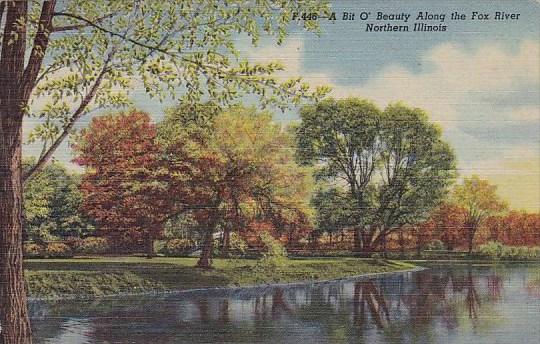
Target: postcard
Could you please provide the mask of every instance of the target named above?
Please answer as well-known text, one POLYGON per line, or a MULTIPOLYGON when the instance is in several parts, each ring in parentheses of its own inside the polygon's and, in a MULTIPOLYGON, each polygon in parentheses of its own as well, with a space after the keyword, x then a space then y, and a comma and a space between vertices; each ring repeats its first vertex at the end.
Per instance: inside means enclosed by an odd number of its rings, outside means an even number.
POLYGON ((444 1, 440 0, 306 0, 298 1, 264 0, 0 0, 0 344, 178 343, 540 343, 540 25, 539 0, 444 1))

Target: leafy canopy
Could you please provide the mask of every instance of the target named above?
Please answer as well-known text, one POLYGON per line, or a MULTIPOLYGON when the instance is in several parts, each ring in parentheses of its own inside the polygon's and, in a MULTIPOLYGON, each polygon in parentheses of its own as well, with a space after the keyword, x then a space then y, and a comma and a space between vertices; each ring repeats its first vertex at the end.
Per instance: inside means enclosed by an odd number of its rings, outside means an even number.
POLYGON ((467 213, 467 220, 470 225, 477 226, 481 224, 488 216, 500 214, 503 211, 507 209, 507 204, 501 200, 496 191, 497 187, 482 179, 478 175, 474 175, 464 179, 462 183, 455 186, 452 195, 454 202, 466 209, 467 213))
POLYGON ((220 224, 237 229, 245 227, 247 223, 256 218, 268 219, 278 226, 293 226, 305 223, 310 215, 309 199, 311 187, 310 178, 310 171, 297 165, 294 160, 294 143, 290 134, 272 121, 271 115, 266 112, 258 112, 253 108, 234 106, 222 112, 208 104, 195 107, 181 106, 169 110, 165 119, 159 126, 159 143, 165 147, 165 153, 171 170, 173 194, 188 208, 193 208, 198 218, 218 217, 220 224))
MULTIPOLYGON (((440 129, 428 121, 428 116, 420 109, 410 108, 400 103, 390 105, 382 112, 372 103, 364 99, 350 98, 342 100, 328 99, 302 109, 301 116, 302 121, 297 130, 298 158, 302 163, 317 166, 319 178, 332 185, 327 195, 333 198, 340 197, 353 203, 355 214, 353 218, 355 228, 374 227, 384 232, 407 224, 416 223, 428 217, 429 213, 442 199, 455 174, 455 159, 452 150, 442 139, 440 129), (332 188, 345 189, 346 196, 332 188)), ((323 223, 348 223, 351 219, 331 219, 337 214, 326 214, 330 208, 324 205, 320 198, 315 199, 320 210, 319 221, 323 223)), ((351 216, 354 210, 345 208, 339 211, 345 216, 351 216)))
MULTIPOLYGON (((282 81, 272 75, 284 67, 275 62, 252 64, 241 55, 237 42, 239 38, 248 37, 255 46, 263 34, 275 36, 279 45, 286 38, 293 12, 324 13, 329 9, 326 1, 230 0, 222 1, 212 0, 194 1, 174 0, 168 1, 78 0, 52 1, 29 1, 28 18, 20 18, 18 25, 24 25, 26 32, 37 39, 32 48, 37 54, 29 63, 28 69, 39 73, 30 87, 35 107, 26 108, 28 115, 44 119, 30 134, 30 141, 42 140, 46 149, 38 161, 41 165, 67 136, 81 117, 90 111, 105 107, 121 107, 131 104, 130 90, 143 91, 161 100, 169 97, 181 103, 194 104, 204 100, 217 106, 227 105, 247 93, 255 95, 262 106, 273 105, 283 108, 306 99, 319 99, 329 90, 325 86, 312 90, 298 78, 282 81)), ((11 35, 8 44, 12 44, 21 38, 17 28, 4 34, 11 35)), ((306 30, 317 31, 317 21, 300 21, 306 30)))
MULTIPOLYGON (((46 165, 42 173, 27 184, 24 191, 24 227, 28 239, 35 241, 55 240, 72 236, 80 237, 90 234, 95 230, 92 221, 83 215, 80 211, 83 196, 79 188, 80 176, 69 173, 60 163, 51 163, 46 165)), ((26 159, 23 164, 23 169, 28 169, 36 162, 32 159, 26 159)))

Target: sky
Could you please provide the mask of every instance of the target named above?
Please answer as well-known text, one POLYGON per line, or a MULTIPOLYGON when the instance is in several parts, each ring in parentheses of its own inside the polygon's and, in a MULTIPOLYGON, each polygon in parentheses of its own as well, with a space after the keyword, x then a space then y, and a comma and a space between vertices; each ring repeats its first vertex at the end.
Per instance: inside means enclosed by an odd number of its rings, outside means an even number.
MULTIPOLYGON (((540 0, 482 1, 397 1, 336 0, 331 3, 338 20, 334 21, 320 19, 321 33, 317 35, 294 26, 282 46, 277 46, 274 38, 263 38, 258 47, 251 47, 243 37, 238 37, 238 46, 243 55, 256 62, 280 61, 286 68, 281 77, 301 76, 312 85, 328 85, 332 87, 331 97, 340 98, 352 96, 370 99, 383 108, 391 102, 402 101, 409 105, 425 109, 432 120, 443 128, 444 138, 454 147, 458 160, 459 173, 462 177, 477 174, 498 186, 499 195, 508 201, 513 208, 540 212, 540 0), (403 21, 373 20, 377 12, 395 15, 405 13, 411 14, 408 24, 413 23, 418 11, 446 15, 445 21, 424 21, 430 25, 447 25, 445 32, 366 32, 366 23, 403 25, 403 21), (519 14, 519 20, 493 20, 495 11, 519 14), (470 20, 472 12, 491 14, 490 20, 470 20), (467 20, 451 21, 449 15, 455 11, 466 14, 467 20), (356 20, 348 21, 341 20, 343 12, 354 12, 356 20), (363 21, 358 18, 362 12, 371 12, 370 19, 363 21)), ((149 98, 139 89, 133 93, 135 105, 153 115, 157 121, 162 117, 164 108, 173 104, 158 102, 149 98)), ((299 120, 297 110, 293 109, 282 113, 276 110, 275 119, 282 122, 299 120)), ((69 162, 72 158, 68 147, 65 143, 55 156, 57 160, 69 162)), ((24 152, 29 155, 36 154, 38 146, 27 145, 24 152)))

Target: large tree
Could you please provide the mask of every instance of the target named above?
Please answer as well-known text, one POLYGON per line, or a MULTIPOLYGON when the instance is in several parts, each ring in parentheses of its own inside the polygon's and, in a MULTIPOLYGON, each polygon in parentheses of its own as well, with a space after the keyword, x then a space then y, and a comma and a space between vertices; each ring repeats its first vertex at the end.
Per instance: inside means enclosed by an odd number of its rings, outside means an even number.
MULTIPOLYGON (((4 343, 31 343, 31 332, 27 313, 22 264, 22 225, 23 181, 42 168, 84 115, 91 110, 108 105, 124 105, 129 102, 128 90, 134 86, 160 98, 170 95, 186 102, 194 102, 203 97, 221 106, 246 92, 258 94, 263 104, 274 103, 285 105, 289 100, 298 101, 304 96, 311 96, 306 85, 295 79, 280 83, 271 74, 282 67, 275 63, 252 65, 241 59, 235 45, 236 34, 245 33, 256 43, 262 32, 276 35, 279 43, 284 39, 293 12, 318 13, 327 8, 327 3, 316 0, 286 2, 274 0, 183 1, 63 0, 0 0, 0 192, 0 305, 1 338, 4 343), (23 176, 21 166, 23 118, 28 115, 43 118, 32 137, 44 143, 43 151, 34 167, 23 176), (43 100, 32 104, 40 96, 43 100)), ((316 21, 300 21, 308 30, 316 27, 316 21)))
POLYGON ((310 187, 310 172, 294 163, 294 143, 290 134, 275 123, 269 113, 257 113, 255 109, 236 106, 222 112, 215 112, 213 108, 207 105, 189 108, 182 106, 170 110, 160 126, 160 143, 164 145, 170 171, 170 197, 178 211, 186 211, 193 215, 203 235, 203 248, 198 267, 210 268, 214 232, 220 227, 226 236, 233 230, 241 231, 254 218, 268 220, 279 229, 285 226, 288 231, 293 231, 296 224, 301 226, 309 214, 308 202, 310 187))
POLYGON ((496 215, 507 209, 507 204, 501 200, 496 191, 496 186, 491 184, 486 180, 481 179, 478 175, 464 178, 463 182, 455 186, 452 194, 454 202, 466 210, 465 227, 467 235, 468 253, 472 254, 474 240, 477 232, 480 227, 489 216, 496 215))
POLYGON ((318 176, 338 188, 344 188, 356 211, 353 219, 347 217, 346 222, 354 221, 351 227, 355 229, 355 247, 367 253, 385 242, 385 238, 392 232, 423 220, 442 198, 454 175, 454 156, 450 148, 441 138, 441 130, 429 122, 426 114, 421 109, 412 109, 398 103, 390 105, 382 113, 372 102, 354 98, 339 100, 330 99, 302 109, 301 116, 302 121, 297 131, 298 157, 302 163, 319 166, 318 176))
POLYGON ((161 148, 156 142, 157 131, 148 114, 135 111, 125 113, 113 114, 93 118, 88 128, 82 130, 79 138, 73 146, 76 154, 75 162, 86 168, 80 188, 83 194, 82 211, 95 220, 99 227, 99 234, 108 237, 119 251, 143 248, 149 257, 154 255, 153 242, 162 235, 164 223, 168 219, 169 205, 167 194, 166 172, 161 148))

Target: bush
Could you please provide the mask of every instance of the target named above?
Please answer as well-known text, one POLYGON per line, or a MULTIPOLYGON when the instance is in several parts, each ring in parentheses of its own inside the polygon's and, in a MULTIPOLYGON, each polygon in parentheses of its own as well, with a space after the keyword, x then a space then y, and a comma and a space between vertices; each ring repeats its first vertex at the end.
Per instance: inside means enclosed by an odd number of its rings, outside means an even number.
POLYGON ((491 241, 487 243, 479 246, 475 252, 477 256, 494 259, 511 260, 519 260, 540 259, 540 247, 511 246, 506 246, 498 242, 491 241))
POLYGON ((45 255, 50 258, 58 258, 71 257, 73 256, 71 248, 67 245, 62 243, 49 243, 46 248, 45 251, 45 255))
POLYGON ((72 237, 67 237, 63 242, 67 245, 74 251, 76 251, 82 243, 84 241, 80 238, 71 236, 72 237))
POLYGON ((31 258, 44 257, 44 247, 41 245, 33 243, 28 243, 30 244, 24 244, 24 257, 31 258))
POLYGON ((263 257, 256 263, 256 268, 271 269, 285 265, 288 259, 286 250, 279 240, 275 239, 272 235, 267 232, 262 232, 259 237, 264 247, 263 257))
POLYGON ((110 246, 108 240, 104 238, 94 237, 88 237, 81 241, 76 249, 78 253, 89 254, 104 254, 110 251, 110 246))
POLYGON ((425 249, 431 251, 441 251, 446 249, 446 247, 444 243, 440 240, 433 240, 426 245, 425 249))
POLYGON ((500 243, 495 241, 491 241, 487 243, 479 246, 477 250, 477 254, 483 257, 496 258, 500 258, 502 254, 503 250, 503 245, 500 243))
POLYGON ((179 256, 188 254, 195 246, 193 241, 188 239, 171 239, 166 242, 160 253, 170 256, 179 256))
POLYGON ((234 257, 240 257, 244 256, 248 248, 248 245, 246 241, 241 238, 239 234, 233 232, 233 233, 230 234, 229 243, 229 250, 228 252, 229 256, 234 257))

